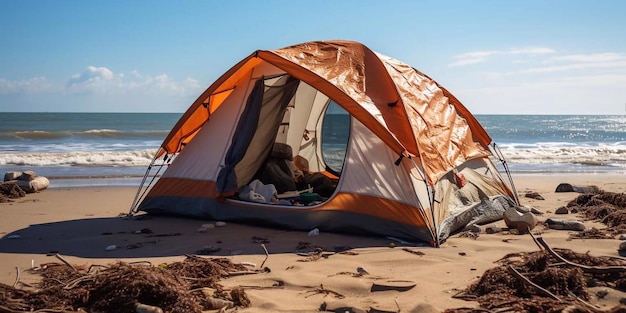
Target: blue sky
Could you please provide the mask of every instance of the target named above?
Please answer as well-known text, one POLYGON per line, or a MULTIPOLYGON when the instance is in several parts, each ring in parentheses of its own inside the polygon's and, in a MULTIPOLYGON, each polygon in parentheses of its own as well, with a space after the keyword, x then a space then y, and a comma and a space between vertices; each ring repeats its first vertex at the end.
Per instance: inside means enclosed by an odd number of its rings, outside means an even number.
POLYGON ((184 112, 202 91, 231 66, 257 49, 273 49, 313 40, 343 39, 359 41, 374 50, 405 62, 429 75, 448 89, 473 112, 479 114, 626 114, 626 0, 483 1, 399 1, 292 1, 180 1, 138 0, 132 1, 0 0, 0 112, 184 112))

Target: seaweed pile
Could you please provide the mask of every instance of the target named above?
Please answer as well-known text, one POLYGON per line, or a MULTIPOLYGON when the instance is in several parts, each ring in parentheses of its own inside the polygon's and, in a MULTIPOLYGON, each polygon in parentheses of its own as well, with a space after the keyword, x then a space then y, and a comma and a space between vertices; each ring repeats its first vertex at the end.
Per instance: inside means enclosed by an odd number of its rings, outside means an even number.
POLYGON ((606 192, 600 192, 596 194, 583 194, 568 203, 567 206, 572 213, 578 213, 584 216, 586 219, 598 221, 604 224, 608 227, 605 231, 611 234, 618 234, 626 232, 626 194, 622 193, 606 192))
MULTIPOLYGON (((562 312, 567 308, 572 312, 595 312, 600 310, 587 302, 590 298, 588 288, 599 286, 626 291, 626 261, 607 257, 595 257, 588 254, 577 253, 567 249, 552 249, 541 239, 537 239, 546 250, 508 254, 497 262, 500 266, 488 270, 481 276, 480 280, 454 296, 461 299, 478 302, 482 309, 448 309, 445 313, 472 312, 546 312, 562 312)), ((626 312, 626 307, 620 306, 612 310, 603 312, 626 312)))
POLYGON ((13 201, 14 199, 18 199, 23 197, 27 194, 14 182, 4 182, 0 184, 0 203, 5 203, 13 201))
POLYGON ((34 311, 57 312, 136 312, 137 307, 150 308, 155 312, 170 312, 174 313, 199 312, 209 309, 221 309, 225 307, 248 307, 250 302, 242 289, 225 290, 218 282, 233 273, 247 272, 243 265, 235 264, 224 258, 215 258, 211 259, 194 256, 188 256, 184 261, 154 266, 148 262, 140 262, 130 263, 118 262, 108 266, 92 266, 88 269, 79 269, 67 263, 48 263, 35 271, 42 276, 41 282, 32 290, 14 288, 19 282, 19 275, 13 287, 0 283, 0 312, 30 312, 34 311))

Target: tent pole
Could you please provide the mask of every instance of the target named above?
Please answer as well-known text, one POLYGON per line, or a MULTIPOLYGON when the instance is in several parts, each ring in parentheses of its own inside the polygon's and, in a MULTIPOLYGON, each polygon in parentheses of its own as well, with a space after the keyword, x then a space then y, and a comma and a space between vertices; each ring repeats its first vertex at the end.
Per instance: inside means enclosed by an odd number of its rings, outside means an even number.
POLYGON ((513 181, 511 173, 505 158, 504 157, 501 151, 494 141, 490 146, 491 146, 494 153, 502 164, 508 177, 510 185, 512 189, 517 206, 518 205, 520 205, 519 197, 518 196, 515 185, 513 181))
MULTIPOLYGON (((434 202, 434 189, 429 186, 427 179, 422 171, 415 162, 413 158, 409 157, 414 166, 418 171, 420 173, 421 177, 424 182, 427 192, 431 212, 432 224, 434 228, 433 238, 434 240, 434 247, 439 247, 439 239, 438 226, 435 221, 434 202)), ((420 158, 421 163, 423 168, 425 168, 423 162, 422 158, 420 158)))
POLYGON ((132 215, 137 212, 136 211, 136 207, 138 204, 140 198, 140 194, 142 189, 149 174, 158 156, 162 149, 163 148, 159 148, 148 167, 147 168, 142 180, 138 188, 137 192, 135 196, 128 214, 132 215))

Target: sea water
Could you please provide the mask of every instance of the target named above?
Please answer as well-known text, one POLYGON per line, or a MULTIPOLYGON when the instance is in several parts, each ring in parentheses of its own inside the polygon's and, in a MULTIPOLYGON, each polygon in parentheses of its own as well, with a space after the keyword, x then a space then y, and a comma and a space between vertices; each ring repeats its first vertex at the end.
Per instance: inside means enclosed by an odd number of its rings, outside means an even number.
MULTIPOLYGON (((0 172, 32 170, 39 175, 51 178, 51 187, 112 185, 137 186, 163 140, 183 113, 1 113, 3 118, 0 124, 0 172)), ((626 173, 626 115, 475 115, 500 149, 513 173, 626 173)), ((326 162, 333 167, 340 167, 343 160, 343 148, 347 142, 348 120, 347 115, 333 114, 326 118, 323 133, 326 162)))

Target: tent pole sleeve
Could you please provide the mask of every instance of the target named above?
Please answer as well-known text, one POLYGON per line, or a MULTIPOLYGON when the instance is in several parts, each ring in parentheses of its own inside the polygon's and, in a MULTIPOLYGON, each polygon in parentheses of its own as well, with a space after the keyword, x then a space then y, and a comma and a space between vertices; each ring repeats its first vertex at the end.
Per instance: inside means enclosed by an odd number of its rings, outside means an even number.
POLYGON ((140 198, 141 191, 149 174, 150 174, 151 169, 160 153, 163 151, 163 148, 159 148, 159 149, 153 158, 151 162, 147 168, 142 180, 139 186, 136 194, 131 206, 129 213, 129 215, 132 215, 136 213, 136 210, 141 197, 140 198))
POLYGON ((516 204, 520 206, 520 203, 517 191, 511 175, 510 168, 509 170, 508 164, 501 151, 494 141, 490 146, 496 156, 502 164, 508 177, 510 185, 512 189, 516 204))

